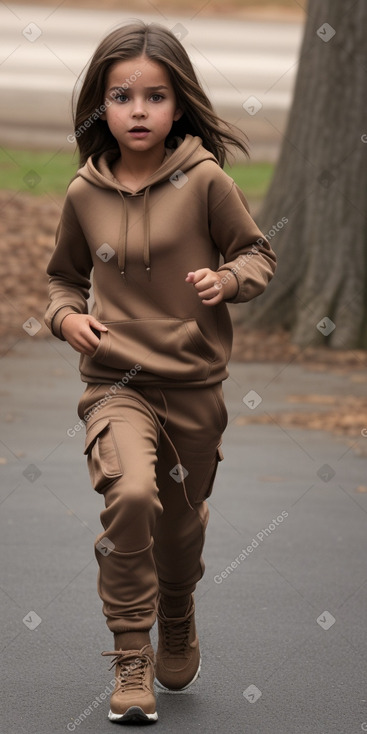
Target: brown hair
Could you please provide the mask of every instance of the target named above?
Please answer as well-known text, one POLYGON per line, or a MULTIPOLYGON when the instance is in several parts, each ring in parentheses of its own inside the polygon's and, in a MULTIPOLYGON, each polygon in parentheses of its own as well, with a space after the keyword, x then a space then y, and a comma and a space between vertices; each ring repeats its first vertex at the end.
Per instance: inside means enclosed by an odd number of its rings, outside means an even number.
POLYGON ((76 91, 74 90, 73 100, 75 136, 79 150, 80 164, 84 164, 90 155, 99 155, 107 150, 118 149, 117 141, 111 133, 106 122, 100 118, 106 104, 105 89, 107 71, 116 62, 139 57, 144 55, 150 59, 163 64, 168 72, 175 93, 178 106, 184 111, 182 117, 173 123, 169 137, 177 136, 184 138, 186 134, 197 135, 201 137, 205 148, 214 154, 222 168, 227 156, 228 146, 235 146, 248 156, 247 138, 241 131, 220 118, 214 111, 211 103, 201 86, 185 49, 175 35, 168 29, 158 24, 147 24, 142 21, 136 21, 115 29, 99 44, 88 66, 78 99, 75 105, 76 91))

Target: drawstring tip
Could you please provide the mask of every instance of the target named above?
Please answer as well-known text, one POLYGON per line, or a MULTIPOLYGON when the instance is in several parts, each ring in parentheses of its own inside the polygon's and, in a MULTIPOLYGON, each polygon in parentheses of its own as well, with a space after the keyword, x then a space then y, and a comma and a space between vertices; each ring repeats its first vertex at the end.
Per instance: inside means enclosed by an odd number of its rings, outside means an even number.
POLYGON ((151 269, 150 267, 146 267, 146 270, 148 275, 148 279, 151 280, 151 269))

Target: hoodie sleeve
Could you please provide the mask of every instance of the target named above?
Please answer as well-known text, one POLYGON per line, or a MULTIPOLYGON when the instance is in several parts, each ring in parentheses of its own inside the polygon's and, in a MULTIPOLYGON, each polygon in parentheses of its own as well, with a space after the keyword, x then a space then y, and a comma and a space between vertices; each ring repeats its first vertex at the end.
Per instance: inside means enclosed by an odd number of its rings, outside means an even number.
POLYGON ((250 215, 247 200, 237 185, 233 182, 229 193, 216 204, 210 214, 210 232, 214 241, 224 258, 224 264, 218 268, 218 272, 230 270, 236 277, 238 285, 238 290, 234 298, 226 300, 235 303, 248 301, 262 293, 273 276, 276 268, 276 258, 275 254, 250 215))
POLYGON ((61 219, 56 232, 56 246, 46 271, 49 277, 49 301, 44 319, 47 326, 55 336, 63 340, 61 329, 63 319, 70 313, 88 313, 87 299, 89 298, 90 282, 90 273, 93 265, 88 245, 69 196, 65 200, 61 219))

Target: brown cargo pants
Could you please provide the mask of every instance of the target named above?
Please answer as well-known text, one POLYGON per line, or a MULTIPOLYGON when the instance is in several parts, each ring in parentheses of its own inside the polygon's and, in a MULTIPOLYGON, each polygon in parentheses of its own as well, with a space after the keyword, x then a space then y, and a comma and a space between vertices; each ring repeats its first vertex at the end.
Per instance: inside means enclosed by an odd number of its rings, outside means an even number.
POLYGON ((79 402, 78 411, 80 417, 88 421, 85 448, 91 480, 95 490, 104 495, 105 507, 100 516, 104 531, 96 538, 95 551, 99 566, 98 589, 109 629, 114 633, 151 628, 155 622, 158 591, 168 596, 190 594, 205 571, 202 553, 209 514, 206 498, 211 494, 218 463, 221 458, 221 436, 227 424, 227 413, 223 399, 222 384, 208 387, 191 389, 144 387, 124 387, 117 390, 111 385, 88 385, 79 402))

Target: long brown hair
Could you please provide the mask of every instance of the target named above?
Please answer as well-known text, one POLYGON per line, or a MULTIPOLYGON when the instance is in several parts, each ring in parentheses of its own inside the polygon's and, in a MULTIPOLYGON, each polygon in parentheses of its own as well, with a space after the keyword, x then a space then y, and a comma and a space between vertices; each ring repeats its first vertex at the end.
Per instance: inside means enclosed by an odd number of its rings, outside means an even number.
POLYGON ((175 92, 177 103, 184 113, 178 121, 173 123, 168 139, 176 135, 182 138, 187 134, 197 135, 201 137, 205 148, 213 153, 222 167, 227 157, 229 146, 234 146, 248 156, 247 138, 242 131, 218 117, 199 82, 187 52, 176 36, 168 29, 156 23, 147 24, 142 21, 135 21, 113 30, 98 46, 87 68, 78 98, 76 103, 78 82, 74 91, 73 100, 75 136, 79 150, 80 164, 84 164, 90 155, 97 156, 106 151, 115 148, 118 152, 118 144, 108 127, 107 122, 100 118, 106 104, 105 89, 107 71, 116 62, 139 57, 144 55, 150 59, 163 64, 168 73, 175 92))

